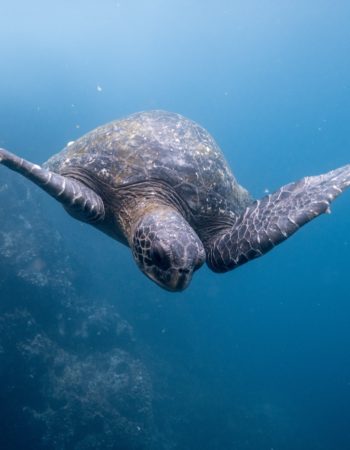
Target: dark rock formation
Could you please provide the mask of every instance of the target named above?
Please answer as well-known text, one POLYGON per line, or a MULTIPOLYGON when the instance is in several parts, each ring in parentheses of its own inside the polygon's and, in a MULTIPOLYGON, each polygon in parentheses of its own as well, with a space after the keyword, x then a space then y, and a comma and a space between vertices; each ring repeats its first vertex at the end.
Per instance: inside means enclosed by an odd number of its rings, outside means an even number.
POLYGON ((64 247, 64 241, 44 212, 42 195, 28 183, 4 169, 0 168, 0 447, 7 450, 23 448, 30 449, 100 449, 137 450, 160 448, 155 441, 156 434, 152 408, 152 384, 148 370, 140 355, 132 327, 119 314, 115 307, 99 299, 89 298, 76 292, 74 283, 83 267, 83 261, 73 261, 64 247))

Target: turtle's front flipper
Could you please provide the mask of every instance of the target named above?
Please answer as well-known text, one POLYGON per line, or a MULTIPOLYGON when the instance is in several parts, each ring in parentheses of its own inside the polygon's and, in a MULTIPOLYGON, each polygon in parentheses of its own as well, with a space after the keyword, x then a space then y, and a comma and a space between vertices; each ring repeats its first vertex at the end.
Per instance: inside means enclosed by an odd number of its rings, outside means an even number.
POLYGON ((330 212, 329 204, 350 185, 350 164, 338 169, 319 176, 307 177, 297 182, 283 186, 278 191, 255 202, 250 206, 238 217, 232 228, 222 233, 207 246, 207 261, 210 268, 217 272, 224 272, 235 268, 240 265, 264 254, 296 232, 299 228, 322 213, 330 212))
POLYGON ((60 175, 51 171, 44 169, 37 165, 18 157, 4 149, 0 148, 0 163, 21 174, 33 182, 63 205, 67 212, 75 218, 82 221, 90 223, 96 223, 104 218, 104 205, 101 197, 92 190, 79 181, 69 177, 60 175))

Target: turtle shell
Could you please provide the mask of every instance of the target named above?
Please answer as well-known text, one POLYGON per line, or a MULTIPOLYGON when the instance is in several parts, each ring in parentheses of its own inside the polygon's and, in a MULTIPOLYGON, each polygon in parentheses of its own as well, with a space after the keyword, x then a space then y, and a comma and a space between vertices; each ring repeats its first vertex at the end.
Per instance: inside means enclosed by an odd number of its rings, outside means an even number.
POLYGON ((220 149, 209 133, 201 126, 179 114, 161 111, 150 111, 137 113, 120 120, 115 121, 99 127, 80 138, 49 159, 45 166, 58 173, 65 172, 71 167, 82 167, 92 173, 99 179, 113 187, 156 179, 167 183, 174 188, 195 215, 236 214, 246 206, 250 198, 246 190, 239 185, 232 174, 220 149))

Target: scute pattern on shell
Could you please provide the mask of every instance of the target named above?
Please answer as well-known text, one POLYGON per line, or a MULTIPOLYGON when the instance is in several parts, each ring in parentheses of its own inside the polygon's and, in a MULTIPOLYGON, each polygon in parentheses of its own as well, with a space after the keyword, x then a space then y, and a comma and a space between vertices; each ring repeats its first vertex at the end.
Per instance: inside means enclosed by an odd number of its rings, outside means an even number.
POLYGON ((218 145, 206 130, 194 122, 178 114, 161 111, 150 111, 138 113, 97 128, 79 139, 48 160, 45 166, 56 172, 61 172, 75 166, 84 167, 115 188, 126 184, 153 179, 160 179, 170 184, 186 202, 195 215, 231 215, 242 211, 251 199, 246 190, 239 185, 233 176, 218 145))

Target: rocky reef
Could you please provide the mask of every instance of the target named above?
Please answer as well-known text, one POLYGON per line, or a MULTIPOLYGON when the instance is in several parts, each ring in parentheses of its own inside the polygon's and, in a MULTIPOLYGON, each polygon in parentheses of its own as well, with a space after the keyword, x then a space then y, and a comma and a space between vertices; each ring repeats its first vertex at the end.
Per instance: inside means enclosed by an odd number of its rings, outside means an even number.
POLYGON ((83 267, 84 261, 73 260, 65 246, 65 242, 55 228, 53 218, 47 217, 41 193, 29 183, 4 169, 0 168, 0 422, 0 447, 8 450, 21 448, 32 449, 100 449, 137 450, 160 448, 155 439, 157 432, 154 424, 152 404, 153 398, 151 377, 144 361, 131 325, 121 316, 114 306, 103 300, 77 292, 74 283, 83 267))

